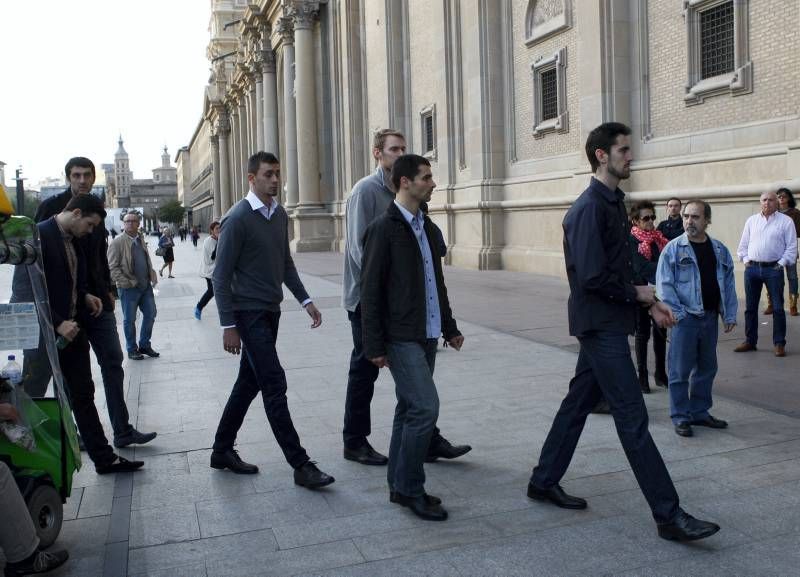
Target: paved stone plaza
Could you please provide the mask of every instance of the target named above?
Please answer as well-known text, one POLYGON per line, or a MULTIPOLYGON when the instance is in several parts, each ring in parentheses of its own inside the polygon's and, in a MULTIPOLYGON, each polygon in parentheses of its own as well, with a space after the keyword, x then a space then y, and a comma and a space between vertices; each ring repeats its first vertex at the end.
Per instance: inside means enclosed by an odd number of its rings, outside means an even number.
MULTIPOLYGON (((341 424, 351 338, 348 320, 339 303, 341 255, 315 253, 295 257, 305 283, 323 313, 323 326, 311 331, 310 320, 291 297, 284 304, 278 350, 288 378, 290 409, 304 445, 323 470, 336 476, 336 484, 316 493, 297 487, 267 425, 260 399, 255 400, 238 440, 241 456, 262 468, 257 476, 240 476, 208 468, 213 432, 237 372, 238 358, 224 353, 213 301, 199 322, 192 317, 193 306, 206 285, 197 274, 200 251, 187 242, 176 247, 175 278, 160 282, 153 345, 162 358, 126 362, 127 399, 136 428, 160 432, 153 444, 123 453, 147 461, 141 473, 98 477, 87 458, 77 478, 58 545, 70 549, 71 561, 52 575, 194 577, 277 575, 374 576, 593 575, 796 575, 800 553, 800 420, 788 410, 780 413, 717 395, 714 414, 732 423, 725 432, 697 428, 693 438, 676 437, 668 417, 668 397, 662 389, 647 396, 652 432, 674 478, 685 508, 694 515, 719 522, 723 530, 711 539, 684 546, 660 539, 621 449, 610 416, 591 416, 564 484, 566 490, 589 499, 589 509, 576 513, 526 499, 527 479, 576 362, 575 341, 566 335, 565 283, 521 273, 446 270, 454 313, 467 340, 461 352, 440 348, 435 374, 441 401, 440 428, 448 440, 473 444, 473 451, 457 461, 426 465, 428 492, 442 497, 451 517, 446 523, 424 522, 388 500, 384 467, 365 467, 342 459, 341 424), (538 315, 546 321, 526 328, 524 318, 538 315)), ((373 402, 373 446, 387 451, 395 396, 389 372, 382 371, 373 402)), ((778 361, 766 349, 751 356, 778 380, 797 372, 798 321, 789 317, 789 358, 778 361)), ((732 373, 723 363, 719 380, 740 382, 758 371, 732 373)), ((0 267, 0 301, 8 297, 11 267, 0 267)), ((99 370, 95 367, 99 406, 103 403, 99 370)), ((749 382, 768 389, 771 377, 749 382)), ((107 414, 100 408, 108 432, 107 414)))

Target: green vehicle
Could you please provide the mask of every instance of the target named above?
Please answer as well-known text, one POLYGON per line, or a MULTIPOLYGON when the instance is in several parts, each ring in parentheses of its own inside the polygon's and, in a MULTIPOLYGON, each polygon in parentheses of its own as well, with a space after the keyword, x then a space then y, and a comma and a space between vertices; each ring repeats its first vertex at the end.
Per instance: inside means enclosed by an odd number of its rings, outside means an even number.
MULTIPOLYGON (((59 365, 54 331, 52 326, 45 279, 42 267, 36 226, 30 219, 23 217, 6 217, 0 224, 0 265, 6 264, 21 265, 25 267, 32 290, 43 346, 47 354, 43 362, 48 362, 52 371, 54 397, 32 399, 33 403, 47 418, 32 428, 36 446, 32 452, 12 443, 0 433, 0 459, 8 464, 26 502, 43 548, 50 546, 57 538, 63 522, 63 505, 71 494, 73 474, 82 466, 76 430, 59 365)), ((4 314, 14 316, 15 304, 0 306, 7 307, 4 314)))

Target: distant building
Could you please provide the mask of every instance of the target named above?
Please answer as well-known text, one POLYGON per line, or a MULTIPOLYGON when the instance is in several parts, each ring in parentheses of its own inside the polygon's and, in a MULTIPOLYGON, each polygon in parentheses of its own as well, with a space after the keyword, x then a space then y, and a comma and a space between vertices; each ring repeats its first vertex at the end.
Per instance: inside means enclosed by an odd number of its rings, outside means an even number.
MULTIPOLYGON (((39 187, 39 191, 37 196, 40 202, 41 202, 64 191, 69 185, 62 183, 57 185, 45 185, 39 187)), ((101 185, 94 185, 90 192, 105 202, 106 202, 106 187, 101 185)))

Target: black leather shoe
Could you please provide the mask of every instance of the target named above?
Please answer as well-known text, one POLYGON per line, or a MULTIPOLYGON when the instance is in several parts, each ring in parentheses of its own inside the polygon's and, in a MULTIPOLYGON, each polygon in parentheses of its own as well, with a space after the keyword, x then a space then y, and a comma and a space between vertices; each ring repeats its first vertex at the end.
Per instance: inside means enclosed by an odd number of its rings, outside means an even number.
POLYGON ((425 495, 414 497, 409 497, 399 493, 395 493, 395 500, 394 502, 410 509, 416 515, 424 520, 437 521, 443 521, 447 519, 448 515, 447 511, 439 504, 434 505, 427 500, 425 495))
POLYGON ((434 462, 439 458, 450 459, 454 459, 462 456, 472 450, 471 445, 453 445, 441 436, 436 441, 432 442, 428 450, 425 461, 429 463, 434 462))
POLYGON ((116 448, 123 448, 133 444, 140 445, 148 443, 157 437, 157 432, 142 433, 134 429, 131 432, 123 436, 115 438, 113 443, 116 448))
POLYGON ((96 473, 101 475, 113 473, 132 472, 138 470, 144 465, 144 461, 130 461, 118 455, 113 462, 107 465, 96 466, 96 473))
POLYGON ((152 347, 139 347, 138 351, 139 351, 140 354, 143 354, 153 358, 157 358, 160 357, 160 353, 159 353, 152 349, 152 347))
POLYGON ((693 420, 691 424, 695 426, 701 426, 713 428, 718 429, 723 429, 728 427, 728 423, 724 420, 718 419, 708 414, 708 418, 697 420, 693 420))
POLYGON ((668 540, 681 541, 692 541, 706 538, 718 532, 721 528, 717 524, 696 519, 681 509, 678 514, 672 522, 658 525, 658 533, 660 537, 668 540))
POLYGON ((45 573, 51 571, 64 564, 70 556, 66 550, 54 551, 44 551, 36 550, 33 555, 22 561, 14 563, 6 563, 5 569, 4 573, 5 577, 13 577, 45 573))
MULTIPOLYGON (((443 501, 438 497, 425 493, 423 496, 427 503, 432 506, 440 505, 443 501)), ((398 493, 394 491, 390 491, 390 502, 399 504, 398 493)))
POLYGON ((561 508, 578 510, 587 508, 587 501, 581 498, 572 496, 567 494, 559 484, 547 489, 542 489, 537 487, 531 483, 528 484, 527 496, 532 499, 542 501, 548 501, 561 508))
POLYGON ((610 406, 607 401, 603 399, 592 409, 591 413, 596 414, 611 414, 610 406))
POLYGON ((319 470, 314 462, 308 461, 300 467, 294 470, 294 480, 295 484, 311 489, 317 489, 332 484, 335 480, 333 477, 319 470))
POLYGON ((210 458, 210 467, 217 469, 228 469, 237 474, 256 474, 259 470, 257 466, 243 461, 235 450, 231 449, 223 452, 213 451, 210 458))
POLYGON ((668 388, 668 378, 666 374, 660 374, 656 373, 654 376, 654 380, 656 385, 663 388, 668 388))
POLYGON ((689 422, 679 422, 679 423, 675 425, 675 431, 679 436, 688 437, 693 437, 693 431, 689 422))
POLYGON ((134 360, 142 360, 144 359, 144 355, 140 353, 137 348, 137 350, 132 351, 128 351, 128 358, 134 360))
POLYGON ((343 455, 346 460, 354 461, 364 465, 380 466, 388 464, 388 458, 374 450, 374 449, 366 440, 365 443, 358 448, 352 449, 345 446, 343 450, 343 455))

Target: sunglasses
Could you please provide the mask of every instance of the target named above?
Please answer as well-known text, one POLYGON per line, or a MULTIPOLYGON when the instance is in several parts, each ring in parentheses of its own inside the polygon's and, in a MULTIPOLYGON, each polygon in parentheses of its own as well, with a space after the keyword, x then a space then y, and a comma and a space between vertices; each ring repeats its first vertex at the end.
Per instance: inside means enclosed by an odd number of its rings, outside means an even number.
POLYGON ((646 215, 639 218, 639 220, 643 222, 647 222, 654 221, 656 217, 654 216, 656 215, 646 215))

